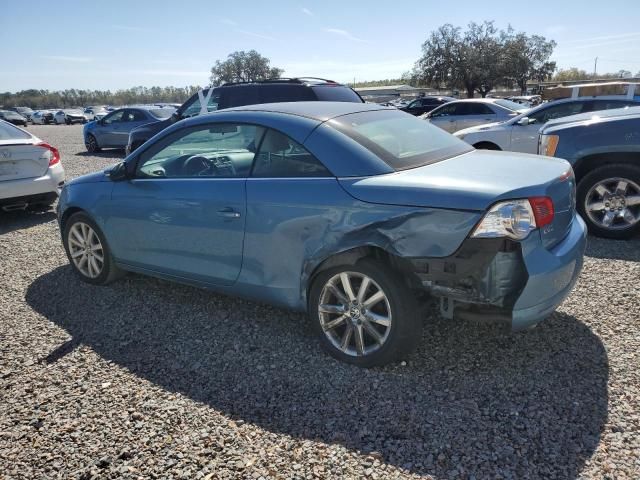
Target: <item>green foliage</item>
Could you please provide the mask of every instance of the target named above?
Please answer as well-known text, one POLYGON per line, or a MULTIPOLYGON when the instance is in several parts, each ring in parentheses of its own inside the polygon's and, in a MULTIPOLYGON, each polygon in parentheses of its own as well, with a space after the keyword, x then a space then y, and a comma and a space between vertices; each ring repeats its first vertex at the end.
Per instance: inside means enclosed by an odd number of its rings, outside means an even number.
POLYGON ((182 103, 199 89, 199 86, 176 87, 139 87, 132 88, 113 92, 109 91, 69 89, 61 91, 37 90, 33 89, 12 93, 0 93, 0 105, 6 108, 17 106, 28 106, 34 109, 77 107, 93 105, 125 105, 167 102, 174 103, 182 103))
POLYGON ((515 84, 525 91, 527 80, 548 78, 555 69, 555 63, 548 61, 556 44, 538 35, 529 36, 523 32, 515 33, 510 27, 505 31, 498 31, 491 20, 479 24, 472 21, 465 31, 448 23, 433 31, 422 46, 422 55, 415 65, 409 76, 414 83, 420 83, 439 88, 443 86, 452 89, 464 89, 471 98, 476 92, 484 97, 499 84, 515 84))
MULTIPOLYGON (((573 67, 566 69, 561 69, 553 76, 553 80, 558 82, 577 81, 584 80, 605 79, 628 78, 632 76, 631 71, 625 70, 620 70, 617 72, 607 72, 595 75, 584 70, 573 67)), ((640 71, 635 75, 640 77, 640 71)))
POLYGON ((244 82, 264 80, 281 77, 284 70, 270 66, 270 60, 264 57, 254 50, 246 51, 237 51, 229 54, 225 61, 217 60, 211 71, 211 76, 210 78, 212 85, 220 85, 227 82, 244 82))

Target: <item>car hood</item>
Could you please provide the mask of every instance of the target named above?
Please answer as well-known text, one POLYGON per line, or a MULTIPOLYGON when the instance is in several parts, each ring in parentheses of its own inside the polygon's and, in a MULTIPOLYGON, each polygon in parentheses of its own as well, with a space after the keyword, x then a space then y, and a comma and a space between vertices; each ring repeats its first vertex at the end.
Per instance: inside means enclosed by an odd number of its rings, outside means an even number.
POLYGON ((456 131, 454 134, 456 136, 466 135, 468 134, 482 132, 490 130, 494 130, 501 129, 508 126, 506 121, 498 122, 489 123, 471 127, 456 131))
POLYGON ((350 178, 341 178, 340 182, 347 192, 359 200, 371 203, 477 211, 483 211, 498 200, 550 195, 549 191, 557 180, 571 168, 568 162, 555 158, 510 152, 475 150, 468 153, 425 166, 392 173, 368 177, 350 178))
POLYGON ((113 167, 109 167, 103 171, 95 172, 78 177, 68 182, 67 181, 67 185, 82 184, 102 182, 110 181, 108 177, 105 174, 106 171, 111 169, 113 167))

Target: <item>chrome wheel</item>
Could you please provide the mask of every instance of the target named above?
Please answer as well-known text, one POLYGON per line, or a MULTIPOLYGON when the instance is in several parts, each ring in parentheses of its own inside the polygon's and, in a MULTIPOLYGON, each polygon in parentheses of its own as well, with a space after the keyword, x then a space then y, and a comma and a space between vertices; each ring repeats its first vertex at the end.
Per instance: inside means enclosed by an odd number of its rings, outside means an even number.
POLYGON ((89 135, 86 142, 86 147, 89 152, 92 153, 97 151, 98 147, 96 139, 91 135, 89 135))
POLYGON ((616 177, 601 180, 589 189, 585 198, 585 211, 591 221, 602 228, 614 230, 620 230, 629 228, 637 224, 640 220, 640 186, 629 179, 616 177))
POLYGON ((97 234, 88 224, 81 222, 76 222, 70 227, 68 235, 68 247, 70 256, 76 267, 84 276, 91 278, 95 278, 100 275, 104 267, 104 252, 103 247, 97 234))
POLYGON ((371 278, 364 274, 356 272, 342 272, 330 278, 324 286, 319 297, 318 310, 321 328, 327 338, 335 348, 350 356, 363 356, 368 355, 380 349, 387 340, 391 329, 392 319, 391 307, 387 296, 380 286, 371 278))

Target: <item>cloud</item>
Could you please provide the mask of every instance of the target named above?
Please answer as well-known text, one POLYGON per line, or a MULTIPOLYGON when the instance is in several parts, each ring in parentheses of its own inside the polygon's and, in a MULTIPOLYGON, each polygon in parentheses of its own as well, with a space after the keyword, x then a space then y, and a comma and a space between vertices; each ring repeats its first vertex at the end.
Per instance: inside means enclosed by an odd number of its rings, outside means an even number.
POLYGON ((314 16, 313 12, 307 8, 302 8, 301 11, 308 16, 314 16))
POLYGON ((228 18, 224 18, 220 20, 220 23, 231 26, 237 26, 238 24, 238 23, 228 18))
POLYGON ((62 62, 85 63, 92 62, 93 60, 92 58, 88 57, 66 56, 62 55, 46 55, 41 57, 48 60, 62 62))
POLYGON ((324 28, 325 32, 344 37, 345 38, 352 41, 364 43, 366 40, 353 36, 351 33, 345 30, 334 28, 324 28))
POLYGON ((251 36, 257 38, 268 40, 275 40, 275 38, 270 36, 265 35, 250 31, 239 29, 235 29, 235 32, 249 36, 251 36))
POLYGON ((557 35, 561 33, 563 33, 568 30, 568 27, 565 25, 558 24, 560 25, 551 25, 545 28, 545 33, 548 35, 557 35))

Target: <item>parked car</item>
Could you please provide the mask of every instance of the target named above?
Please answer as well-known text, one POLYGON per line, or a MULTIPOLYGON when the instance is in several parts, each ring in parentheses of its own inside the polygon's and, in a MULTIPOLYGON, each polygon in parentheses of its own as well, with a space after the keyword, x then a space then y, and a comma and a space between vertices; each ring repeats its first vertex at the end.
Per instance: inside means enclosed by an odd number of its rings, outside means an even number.
POLYGON ((539 150, 541 154, 567 159, 572 165, 578 182, 576 197, 577 208, 593 234, 609 238, 628 239, 640 233, 640 106, 620 109, 569 116, 549 122, 540 129, 539 150))
POLYGON ((58 214, 63 241, 71 266, 83 281, 100 285, 110 283, 126 271, 135 271, 308 312, 323 346, 336 358, 362 366, 380 365, 407 354, 421 337, 420 295, 431 294, 440 300, 442 314, 506 319, 515 330, 529 327, 547 317, 568 295, 580 273, 587 231, 573 204, 574 183, 570 165, 562 160, 500 152, 478 151, 432 125, 392 108, 344 102, 297 102, 239 107, 191 118, 168 127, 113 168, 74 179, 62 191, 58 214))
POLYGON ((35 206, 48 206, 54 203, 64 183, 65 177, 58 150, 30 133, 0 119, 0 208, 5 211, 20 210, 35 206))
POLYGON ((541 127, 550 120, 585 112, 618 108, 629 105, 640 105, 640 99, 625 99, 620 97, 586 98, 582 98, 558 100, 541 105, 501 123, 487 124, 459 130, 454 134, 459 138, 476 147, 482 149, 515 151, 526 153, 536 153, 538 145, 538 133, 541 127))
POLYGON ((314 78, 295 78, 293 79, 275 79, 257 82, 228 83, 218 87, 201 90, 186 101, 170 118, 145 125, 132 131, 127 143, 126 152, 131 153, 150 138, 165 128, 180 120, 209 112, 243 105, 298 101, 337 101, 363 103, 361 97, 351 88, 333 81, 314 78))
POLYGON ((101 106, 94 106, 85 108, 83 112, 88 121, 99 120, 108 114, 109 112, 105 107, 101 106))
POLYGON ((65 110, 61 110, 57 111, 54 115, 54 124, 65 124, 70 125, 76 123, 87 123, 87 118, 82 111, 75 109, 69 109, 65 110))
POLYGON ((53 123, 54 119, 54 112, 47 110, 36 111, 32 116, 32 124, 41 124, 45 125, 48 124, 53 123))
POLYGON ((0 110, 0 119, 4 120, 15 125, 21 125, 25 127, 27 126, 27 119, 23 116, 19 114, 14 111, 6 110, 0 110))
POLYGON ((539 105, 542 101, 541 95, 526 95, 522 96, 516 96, 506 97, 506 99, 525 106, 525 107, 530 108, 539 105))
POLYGON ((451 101, 435 109, 421 117, 446 131, 452 133, 458 130, 477 125, 482 124, 505 121, 527 110, 523 106, 503 99, 495 99, 485 98, 483 99, 471 99, 451 101))
POLYGON ((405 105, 401 105, 396 108, 416 116, 422 115, 431 111, 439 106, 457 99, 452 97, 440 96, 425 96, 416 99, 405 105))
POLYGON ((127 144, 130 132, 137 127, 150 123, 154 123, 170 117, 175 111, 173 108, 140 106, 138 107, 128 107, 115 110, 98 121, 87 123, 83 129, 84 142, 88 152, 94 153, 103 148, 124 148, 127 144))
POLYGON ((8 110, 14 111, 24 117, 29 121, 31 121, 31 117, 34 112, 31 108, 27 107, 13 107, 8 110))

